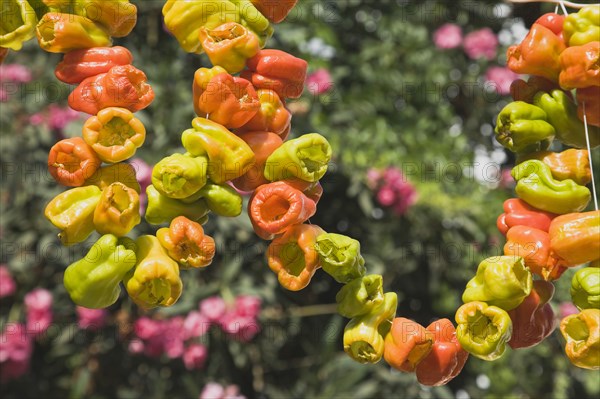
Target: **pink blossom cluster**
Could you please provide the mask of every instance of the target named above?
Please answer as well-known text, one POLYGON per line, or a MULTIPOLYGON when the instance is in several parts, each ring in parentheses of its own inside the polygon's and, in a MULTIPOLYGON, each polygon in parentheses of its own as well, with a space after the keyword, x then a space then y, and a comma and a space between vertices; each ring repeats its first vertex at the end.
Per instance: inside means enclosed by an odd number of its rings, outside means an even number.
POLYGON ((480 29, 469 33, 463 37, 461 27, 455 24, 447 23, 438 28, 433 35, 434 44, 441 49, 449 49, 456 48, 462 45, 464 51, 469 58, 473 59, 484 58, 488 60, 493 60, 496 56, 499 42, 497 36, 491 29, 487 28, 480 29))
POLYGON ((197 342, 199 338, 203 337, 213 325, 218 327, 229 336, 239 341, 246 342, 250 341, 260 330, 257 318, 260 312, 261 300, 254 296, 241 295, 236 298, 233 306, 228 306, 222 298, 216 296, 207 298, 200 302, 198 309, 190 312, 185 317, 179 316, 160 320, 144 317, 136 320, 134 328, 136 338, 129 343, 129 350, 133 353, 143 353, 147 356, 158 357, 164 354, 170 358, 182 358, 187 369, 195 369, 203 367, 208 355, 206 346, 197 342))
POLYGON ((510 93, 510 87, 513 81, 519 78, 519 75, 515 73, 506 67, 492 66, 486 71, 485 78, 487 85, 491 85, 498 94, 505 95, 510 93))
MULTIPOLYGON (((30 69, 26 66, 19 64, 7 64, 5 65, 0 65, 0 83, 7 83, 24 84, 29 83, 32 79, 32 75, 30 69)), ((0 86, 0 102, 5 102, 9 100, 10 96, 9 92, 6 91, 5 88, 0 86)))
POLYGON ((199 399, 245 399, 247 398, 239 393, 239 387, 235 385, 222 386, 222 385, 215 382, 211 382, 206 384, 199 397, 199 399))
POLYGON ((26 325, 28 333, 36 337, 44 334, 52 322, 53 318, 52 306, 53 302, 52 293, 45 289, 37 288, 25 295, 24 301, 26 312, 26 325))
POLYGON ((0 298, 7 297, 13 295, 16 291, 16 284, 7 266, 5 265, 0 265, 0 298))
POLYGON ((82 114, 68 107, 61 107, 55 104, 50 104, 46 110, 41 112, 36 113, 30 116, 29 121, 32 125, 37 126, 43 125, 52 130, 62 131, 70 122, 81 118, 82 114))
POLYGON ((79 306, 77 306, 76 311, 78 318, 78 324, 79 328, 92 331, 96 331, 100 329, 105 326, 107 321, 108 315, 108 311, 105 309, 91 309, 79 306))
POLYGON ((393 167, 389 167, 383 171, 375 169, 369 170, 367 174, 368 185, 375 191, 377 200, 381 206, 391 208, 396 215, 404 215, 410 207, 416 202, 418 195, 416 189, 408 180, 399 169, 393 167))
POLYGON ((320 95, 325 93, 329 91, 333 86, 333 80, 328 70, 324 68, 320 68, 315 71, 307 76, 306 82, 306 86, 309 92, 314 95, 320 95))

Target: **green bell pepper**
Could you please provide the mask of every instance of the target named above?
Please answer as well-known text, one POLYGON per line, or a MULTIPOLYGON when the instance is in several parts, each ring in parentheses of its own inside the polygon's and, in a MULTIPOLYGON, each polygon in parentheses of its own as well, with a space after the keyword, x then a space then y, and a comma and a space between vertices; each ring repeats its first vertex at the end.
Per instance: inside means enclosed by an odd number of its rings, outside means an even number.
POLYGON ((324 137, 316 133, 310 133, 291 140, 286 141, 269 156, 266 162, 264 173, 265 178, 270 181, 274 181, 283 180, 296 177, 307 182, 316 182, 326 173, 328 165, 332 155, 332 150, 330 145, 324 137))
POLYGON ((2 5, 2 16, 0 19, 0 47, 9 48, 16 51, 21 50, 23 42, 31 39, 35 34, 35 28, 38 21, 35 11, 26 0, 3 0, 2 5))
POLYGON ((365 275, 366 271, 364 258, 360 255, 360 242, 347 236, 333 233, 326 233, 318 237, 315 245, 315 249, 319 255, 320 260, 323 270, 334 278, 338 282, 344 284, 365 275))
POLYGON ((207 179, 208 160, 205 156, 194 157, 181 154, 174 154, 164 158, 155 165, 152 172, 152 183, 156 189, 162 194, 170 198, 179 199, 188 197, 199 191, 206 183, 207 179))
POLYGON ((498 116, 495 130, 496 136, 496 140, 506 148, 513 152, 530 152, 548 148, 555 135, 555 129, 547 120, 546 112, 542 109, 534 105, 521 101, 515 101, 504 107, 498 116))
POLYGON ((370 312, 359 317, 353 318, 347 325, 344 330, 343 339, 344 351, 354 360, 360 363, 377 363, 383 355, 385 342, 385 337, 391 329, 392 321, 395 316, 397 305, 397 295, 394 293, 386 293, 381 303, 373 308, 370 312))
POLYGON ((523 200, 533 207, 549 212, 559 214, 563 214, 579 212, 586 208, 591 198, 590 190, 587 187, 579 185, 570 179, 559 181, 553 179, 551 169, 546 164, 538 160, 528 160, 514 167, 511 173, 512 177, 518 181, 515 190, 519 198, 523 200))
POLYGON ((136 246, 133 240, 127 237, 119 238, 111 234, 107 234, 100 237, 84 258, 69 265, 64 273, 64 285, 74 303, 83 307, 96 309, 108 307, 116 302, 121 292, 120 282, 123 278, 136 264, 136 246))
MULTIPOLYGON (((546 112, 548 120, 555 130, 557 138, 563 143, 569 146, 579 148, 587 148, 586 140, 585 127, 582 121, 578 118, 576 105, 567 95, 563 90, 553 90, 549 93, 539 92, 534 96, 534 104, 546 112)), ((594 148, 600 145, 600 128, 592 125, 588 126, 591 147, 594 148)))
POLYGON ((600 267, 593 267, 589 266, 579 270, 573 277, 570 290, 573 303, 580 310, 591 308, 600 309, 600 267))
POLYGON ((209 210, 220 216, 229 217, 236 217, 240 215, 242 211, 242 198, 237 191, 227 184, 219 184, 208 182, 203 188, 199 190, 198 195, 203 198, 207 205, 209 210))
POLYGON ((367 275, 358 278, 343 286, 336 295, 337 309, 338 313, 343 316, 348 318, 352 318, 363 315, 370 312, 383 301, 384 297, 383 290, 383 280, 381 275, 367 275))
POLYGON ((506 346, 512 335, 512 322, 508 313, 504 310, 495 306, 490 306, 483 302, 476 301, 467 303, 461 306, 457 311, 455 317, 457 323, 456 334, 458 340, 462 348, 470 353, 474 356, 484 360, 491 361, 498 359, 505 353, 506 346))
POLYGON ((580 9, 577 13, 570 13, 565 19, 563 26, 563 34, 565 41, 571 46, 578 46, 586 44, 590 42, 600 40, 600 6, 596 5, 590 5, 580 9))
POLYGON ((507 311, 516 308, 531 292, 533 281, 531 272, 526 268, 523 257, 507 256, 501 256, 497 257, 491 257, 484 260, 479 264, 476 274, 468 283, 462 297, 464 303, 476 301, 484 302, 491 306, 497 306, 507 311))
POLYGON ((161 194, 153 185, 149 185, 146 190, 148 204, 146 209, 145 218, 148 223, 156 225, 157 224, 168 223, 177 216, 184 216, 194 221, 198 220, 205 216, 209 211, 206 203, 203 199, 199 199, 194 202, 186 203, 181 200, 170 198, 161 194))

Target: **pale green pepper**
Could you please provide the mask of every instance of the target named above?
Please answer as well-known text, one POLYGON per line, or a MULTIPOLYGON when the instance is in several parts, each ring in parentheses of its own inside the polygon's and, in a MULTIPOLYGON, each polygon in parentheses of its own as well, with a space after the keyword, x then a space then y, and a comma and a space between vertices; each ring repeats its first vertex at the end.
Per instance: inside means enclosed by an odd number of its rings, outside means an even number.
POLYGON ((323 270, 334 278, 339 283, 347 283, 364 275, 366 271, 364 259, 360 253, 360 242, 347 236, 333 233, 328 233, 317 237, 315 248, 319 256, 323 270))

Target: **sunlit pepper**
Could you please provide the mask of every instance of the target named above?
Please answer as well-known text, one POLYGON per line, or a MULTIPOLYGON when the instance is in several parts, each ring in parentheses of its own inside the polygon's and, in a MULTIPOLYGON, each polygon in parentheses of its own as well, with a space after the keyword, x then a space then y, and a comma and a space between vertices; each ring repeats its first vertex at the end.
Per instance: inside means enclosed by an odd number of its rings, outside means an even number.
POLYGON ((352 359, 360 363, 377 363, 384 356, 385 338, 388 334, 392 325, 392 321, 395 315, 397 306, 397 297, 396 293, 384 293, 384 298, 382 302, 376 306, 368 313, 358 317, 353 318, 346 326, 344 330, 343 340, 344 350, 352 359))
POLYGON ((137 7, 127 0, 42 0, 54 11, 58 11, 66 13, 79 15, 88 18, 101 25, 112 37, 123 37, 128 35, 133 29, 137 20, 137 7))
MULTIPOLYGON (((586 148, 586 141, 585 126, 578 118, 575 104, 567 95, 563 90, 554 90, 550 93, 538 93, 534 98, 534 104, 542 109, 546 112, 548 122, 554 127, 557 138, 567 145, 580 148, 586 148)), ((600 129, 595 127, 590 127, 589 131, 590 137, 590 142, 592 149, 600 144, 600 129)))
POLYGON ((579 313, 568 316, 561 321, 560 330, 566 341, 565 352, 571 363, 578 367, 586 369, 596 370, 600 369, 600 309, 585 309, 579 313))
POLYGON ((235 217, 240 215, 242 211, 242 197, 237 192, 237 191, 227 184, 216 184, 209 181, 198 191, 197 195, 204 199, 210 211, 220 216, 227 217, 235 217))
POLYGON ((207 115, 209 119, 230 129, 238 128, 242 126, 255 116, 261 106, 255 90, 248 80, 237 77, 234 77, 227 73, 222 73, 214 76, 209 82, 206 87, 197 98, 194 98, 194 103, 197 115, 203 117, 207 115))
POLYGON ((237 133, 240 138, 246 142, 255 155, 255 163, 245 174, 237 178, 232 181, 233 185, 239 190, 244 191, 253 191, 258 187, 269 182, 264 176, 265 165, 268 158, 276 149, 282 145, 283 141, 276 133, 267 132, 255 131, 257 132, 237 133))
POLYGON ((184 216, 192 220, 197 221, 206 215, 209 211, 206 203, 203 199, 199 199, 191 203, 187 203, 177 199, 170 198, 160 193, 153 185, 149 185, 146 190, 148 202, 145 214, 145 218, 148 223, 156 225, 157 224, 168 223, 178 216, 184 216))
POLYGON ((590 191, 587 187, 579 185, 570 179, 558 181, 553 178, 550 168, 540 160, 528 160, 514 167, 511 174, 518 181, 515 190, 518 196, 527 203, 540 209, 553 213, 562 214, 581 211, 585 208, 591 199, 591 195, 590 191))
POLYGON ((70 245, 84 241, 94 230, 93 217, 96 207, 100 200, 101 194, 101 190, 95 186, 86 186, 68 190, 58 195, 48 203, 44 211, 45 216, 53 225, 62 230, 58 235, 61 242, 65 245, 70 245))
POLYGON ((211 180, 218 184, 223 183, 241 176, 251 168, 255 161, 254 154, 246 142, 221 125, 205 118, 195 118, 192 122, 193 128, 187 130, 182 133, 182 143, 185 148, 191 155, 195 157, 207 155, 209 160, 208 174, 211 180))
POLYGON ((542 77, 533 75, 528 78, 527 82, 521 79, 514 80, 511 84, 510 91, 512 97, 514 101, 521 101, 533 104, 533 97, 539 92, 550 92, 553 90, 560 88, 558 84, 552 81, 542 77))
POLYGON ((315 248, 319 255, 321 265, 324 271, 332 276, 337 282, 345 284, 364 275, 366 271, 365 262, 360 252, 360 242, 347 236, 333 233, 328 233, 317 237, 315 248))
POLYGON ((600 70, 598 67, 600 56, 600 41, 595 41, 579 46, 569 47, 562 52, 560 56, 561 72, 560 71, 559 82, 561 87, 566 90, 570 90, 574 88, 584 88, 592 86, 600 86, 600 70))
POLYGON ((109 186, 111 183, 120 182, 133 189, 139 194, 141 190, 140 184, 136 178, 136 170, 130 163, 117 163, 100 168, 88 179, 85 181, 84 185, 93 185, 98 187, 102 190, 109 186))
POLYGON ((36 27, 36 33, 40 47, 46 51, 56 53, 65 53, 70 51, 84 48, 108 46, 112 46, 112 41, 109 34, 104 29, 104 28, 85 17, 77 15, 63 13, 49 12, 44 15, 38 23, 36 27))
POLYGON ((99 238, 93 245, 85 257, 73 263, 65 269, 63 281, 66 289, 74 303, 83 307, 96 309, 108 307, 117 301, 121 292, 120 284, 123 278, 136 264, 136 246, 133 240, 126 237, 120 238, 110 234, 106 234, 99 238))
POLYGON ((56 181, 62 185, 74 187, 83 185, 86 179, 90 178, 100 166, 102 162, 92 148, 81 137, 76 137, 68 139, 64 139, 56 143, 50 150, 47 163, 49 172, 56 181))
POLYGON ((565 18, 564 25, 564 37, 569 46, 578 46, 583 45, 592 41, 597 41, 600 36, 600 7, 597 5, 589 5, 582 8, 576 13, 571 13, 565 18))
POLYGON ((261 48, 274 31, 268 20, 247 0, 234 0, 230 1, 222 0, 168 0, 162 10, 166 27, 177 39, 184 50, 188 52, 202 53, 199 36, 199 32, 202 27, 213 29, 227 22, 235 22, 240 23, 258 35, 261 48))
POLYGON ((143 124, 139 119, 135 118, 132 112, 124 108, 112 107, 108 107, 99 111, 97 115, 88 118, 83 127, 82 134, 84 141, 91 146, 102 161, 109 163, 115 163, 123 161, 131 157, 135 154, 137 148, 143 145, 146 135, 146 131, 143 124))
POLYGON ((180 297, 183 287, 182 281, 180 277, 178 264, 171 258, 155 236, 143 235, 136 240, 137 249, 136 253, 137 261, 134 268, 125 275, 123 282, 128 293, 136 304, 144 309, 148 309, 160 306, 172 306, 180 297))
POLYGON ((156 235, 161 244, 167 251, 170 257, 178 262, 179 266, 183 268, 194 268, 205 267, 210 265, 215 254, 215 243, 211 236, 205 235, 201 225, 183 216, 179 216, 172 220, 169 228, 162 228, 157 231, 156 235))
POLYGON ((570 292, 573 303, 579 310, 591 308, 600 309, 600 265, 590 266, 579 270, 574 275, 571 284, 570 292))
POLYGON ((297 98, 301 96, 304 86, 308 65, 306 61, 279 50, 272 49, 260 50, 259 53, 247 61, 248 70, 242 72, 241 77, 250 81, 255 88, 260 89, 269 89, 275 91, 281 99, 292 98, 297 98))
POLYGON ((202 27, 199 32, 201 45, 213 65, 217 65, 222 67, 232 74, 237 73, 245 68, 246 60, 254 56, 260 49, 259 44, 259 40, 256 34, 237 23, 233 22, 228 22, 213 29, 209 29, 202 27))
POLYGON ((530 153, 519 159, 520 162, 530 159, 536 159, 545 163, 550 169, 553 177, 558 180, 570 179, 581 185, 588 185, 591 181, 591 171, 589 161, 588 151, 580 149, 568 149, 561 152, 546 151, 530 153))
POLYGON ((302 180, 310 182, 316 182, 325 174, 332 154, 332 150, 330 144, 324 137, 317 133, 310 133, 285 142, 271 154, 267 160, 265 166, 265 177, 271 181, 281 180, 295 177, 302 180))
POLYGON ((477 301, 464 304, 457 311, 455 316, 457 324, 456 333, 459 342, 462 348, 474 356, 484 360, 491 361, 498 359, 504 354, 507 342, 511 339, 512 331, 512 322, 508 313, 504 310, 495 306, 488 306, 486 303, 477 301))
POLYGON ((112 47, 97 47, 80 49, 71 51, 65 54, 62 60, 57 66, 55 70, 55 76, 64 83, 73 84, 78 84, 87 78, 95 76, 99 74, 108 72, 113 67, 119 65, 127 65, 133 63, 133 58, 130 52, 125 47, 117 46, 112 47))
POLYGON ((555 280, 559 278, 566 269, 552 253, 549 234, 542 230, 527 226, 514 226, 509 229, 506 236, 507 242, 504 246, 504 255, 509 256, 518 256, 523 258, 526 266, 534 273, 542 277, 546 280, 555 280))
POLYGON ((31 39, 35 34, 35 26, 38 21, 35 12, 29 3, 25 0, 5 0, 2 4, 2 16, 0 19, 0 47, 7 48, 17 51, 21 49, 23 42, 31 39))
POLYGON ((484 302, 491 306, 495 306, 508 311, 515 308, 530 294, 532 286, 532 276, 529 270, 525 267, 524 258, 515 256, 499 256, 485 259, 479 264, 476 275, 468 282, 462 297, 464 303, 477 301, 484 302))
POLYGON ((152 183, 156 189, 162 194, 168 197, 176 199, 181 199, 186 198, 198 192, 207 183, 208 163, 208 159, 204 156, 193 157, 177 153, 164 158, 155 165, 152 172, 152 183))
POLYGON ((468 358, 468 352, 461 347, 456 336, 456 331, 454 326, 449 319, 440 319, 430 324, 426 329, 427 333, 433 337, 433 344, 428 355, 423 358, 416 366, 416 375, 419 383, 429 386, 438 386, 446 384, 457 376, 462 370, 468 358))
POLYGON ((432 335, 427 333, 426 329, 418 323, 409 319, 403 318, 394 318, 391 329, 385 338, 385 346, 384 357, 387 363, 394 368, 404 372, 414 372, 417 366, 430 352, 434 343, 434 339, 432 335))
POLYGON ((574 213, 562 215, 554 219, 550 226, 549 232, 552 250, 560 258, 562 263, 566 266, 574 266, 600 259, 600 211, 590 211, 583 213, 574 213))
POLYGON ((343 286, 336 295, 337 309, 338 313, 343 316, 349 318, 354 318, 369 313, 384 300, 383 291, 383 279, 381 275, 367 275, 359 277, 343 286))
POLYGON ((280 136, 282 140, 286 139, 289 133, 291 124, 291 113, 286 109, 284 104, 275 91, 263 89, 256 91, 260 102, 260 108, 255 116, 247 123, 236 130, 236 135, 245 132, 258 131, 271 132, 280 136))
POLYGON ((554 286, 550 283, 545 281, 537 280, 533 282, 533 287, 529 296, 516 308, 508 312, 513 324, 513 331, 509 344, 512 349, 525 348, 534 346, 541 342, 553 332, 556 326, 554 313, 550 304, 554 291, 554 286))
POLYGON ((260 237, 267 240, 272 239, 276 235, 283 233, 294 225, 298 225, 303 223, 316 213, 316 204, 301 191, 295 188, 283 181, 279 181, 259 186, 255 191, 249 201, 248 213, 255 232, 260 237))
MULTIPOLYGON (((594 86, 586 88, 581 88, 576 90, 576 97, 578 106, 577 111, 578 116, 581 121, 584 121, 584 108, 585 110, 585 119, 588 125, 591 126, 600 127, 600 86, 594 86)), ((593 129, 590 132, 590 141, 596 142, 600 142, 600 133, 596 133, 594 138, 593 129)))
POLYGON ((95 115, 104 108, 111 107, 118 107, 125 108, 132 112, 135 112, 145 108, 154 100, 154 93, 151 87, 147 82, 147 76, 140 70, 131 65, 119 65, 111 68, 108 72, 84 79, 73 91, 68 98, 69 106, 75 110, 85 112, 89 114, 95 115))
POLYGON ((139 195, 134 189, 127 187, 124 183, 114 182, 103 190, 100 200, 94 212, 94 216, 93 220, 95 229, 101 234, 113 234, 120 237, 125 235, 141 221, 139 195))
MULTIPOLYGON (((220 74, 227 74, 227 71, 223 67, 216 65, 211 68, 200 68, 195 71, 194 76, 192 87, 193 100, 194 110, 197 115, 206 116, 206 112, 204 115, 201 115, 202 112, 199 107, 199 101, 200 97, 203 93, 209 89, 209 85, 212 79, 216 76, 220 74)), ((214 93, 219 87, 212 87, 211 85, 210 89, 214 93)))
POLYGON ((499 216, 497 220, 497 226, 500 232, 505 235, 512 226, 527 226, 548 232, 552 219, 557 216, 557 215, 534 208, 521 199, 516 198, 512 198, 505 201, 503 205, 504 213, 499 216))
POLYGON ((534 23, 539 24, 549 29, 556 35, 560 38, 562 38, 563 28, 565 17, 566 16, 555 13, 546 13, 539 17, 534 23))
POLYGON ((318 181, 314 182, 309 182, 295 178, 283 180, 284 182, 294 188, 303 192, 307 197, 315 202, 317 205, 323 193, 323 189, 321 185, 318 181))
POLYGON ((286 289, 292 291, 298 291, 308 286, 313 275, 320 266, 318 255, 314 248, 317 237, 324 232, 321 228, 315 225, 297 224, 287 229, 284 234, 274 239, 269 246, 267 252, 268 264, 272 271, 277 274, 279 283, 286 289))
POLYGON ((559 56, 566 47, 562 39, 551 30, 540 24, 533 24, 528 34, 519 45, 510 46, 507 51, 507 65, 514 73, 536 75, 544 77, 553 81, 557 81, 560 70, 559 56))
POLYGON ((298 0, 281 0, 277 1, 267 0, 250 0, 259 11, 270 21, 274 23, 279 23, 283 21, 296 4, 298 0))
POLYGON ((547 148, 547 143, 553 140, 555 133, 555 129, 548 121, 547 115, 545 111, 537 106, 520 101, 515 101, 504 107, 497 117, 497 122, 495 130, 496 136, 496 140, 506 148, 513 152, 528 152, 537 150, 543 148, 547 148))

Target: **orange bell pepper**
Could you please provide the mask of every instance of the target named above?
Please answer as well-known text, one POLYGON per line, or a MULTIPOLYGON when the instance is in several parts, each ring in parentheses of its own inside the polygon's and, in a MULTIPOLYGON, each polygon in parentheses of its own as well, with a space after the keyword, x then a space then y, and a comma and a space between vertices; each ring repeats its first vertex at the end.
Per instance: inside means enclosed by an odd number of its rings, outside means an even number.
POLYGON ((560 54, 564 51, 566 47, 564 42, 551 30, 540 24, 533 24, 528 34, 522 42, 518 45, 510 46, 507 51, 507 65, 513 72, 521 74, 528 74, 542 76, 553 81, 557 81, 561 70, 559 59, 560 54))
MULTIPOLYGON (((242 126, 255 116, 261 106, 254 88, 247 80, 238 77, 234 77, 227 73, 221 73, 213 76, 205 86, 203 84, 203 91, 199 87, 194 90, 194 103, 196 114, 201 117, 205 117, 230 129, 238 128, 242 126)), ((196 78, 193 83, 196 85, 196 78)))
POLYGON ((243 126, 236 130, 236 134, 252 131, 259 131, 272 132, 280 136, 282 140, 286 139, 290 131, 291 123, 291 113, 286 109, 285 104, 279 97, 275 91, 262 89, 257 91, 257 93, 260 103, 260 108, 255 116, 243 126))
POLYGON ((393 320, 391 329, 385 338, 384 358, 389 365, 398 370, 405 372, 413 372, 419 363, 429 354, 432 349, 434 339, 432 335, 427 333, 426 329, 418 323, 408 319, 399 317, 393 320))
POLYGON ((549 231, 552 251, 561 259, 561 263, 568 267, 575 266, 600 259, 600 211, 589 211, 591 212, 565 214, 557 217, 552 221, 549 231))
POLYGON ((542 277, 546 280, 554 280, 559 278, 566 269, 552 253, 551 249, 550 238, 547 232, 529 226, 517 225, 509 229, 506 236, 507 242, 504 247, 504 255, 520 256, 524 258, 525 264, 532 272, 542 277))
POLYGON ((112 46, 112 40, 106 30, 100 25, 87 18, 82 16, 64 13, 48 12, 41 18, 36 27, 36 33, 40 47, 45 51, 57 53, 65 53, 73 50, 85 48, 108 46, 112 46))
POLYGON ((251 0, 252 4, 270 21, 274 23, 279 23, 283 21, 287 16, 291 10, 296 6, 297 0, 281 0, 277 1, 269 0, 251 0))
POLYGON ((563 40, 563 28, 565 17, 566 16, 554 13, 546 13, 538 18, 534 23, 540 24, 549 29, 556 35, 563 40))
POLYGON ((192 87, 193 97, 194 110, 196 114, 202 117, 206 117, 206 112, 203 116, 199 106, 199 101, 200 97, 204 92, 208 90, 209 84, 213 77, 223 73, 227 74, 227 71, 221 66, 216 65, 211 68, 200 68, 196 70, 194 74, 194 78, 192 87))
POLYGON ((249 216, 255 231, 258 236, 266 240, 271 239, 276 235, 281 234, 295 225, 303 223, 316 213, 316 204, 301 191, 293 187, 285 181, 279 181, 260 186, 256 189, 249 202, 248 210, 249 216))
POLYGON ((508 345, 513 349, 525 348, 534 346, 541 342, 554 331, 556 326, 554 314, 550 302, 554 293, 554 286, 549 282, 539 280, 535 280, 530 295, 516 308, 508 312, 513 324, 513 333, 508 345))
POLYGON ((120 65, 111 68, 108 72, 84 79, 68 97, 68 101, 69 105, 72 109, 94 115, 104 108, 111 107, 118 107, 125 108, 132 112, 135 112, 145 108, 154 100, 154 93, 151 87, 147 82, 147 76, 140 70, 131 65, 120 65))
POLYGON ((245 141, 254 153, 255 157, 255 163, 245 174, 237 178, 232 181, 233 185, 239 190, 244 191, 253 191, 258 187, 269 182, 264 176, 264 170, 267 158, 272 154, 275 149, 282 145, 282 140, 277 134, 264 131, 257 131, 238 134, 241 139, 245 141))
POLYGON ((204 230, 200 224, 189 219, 184 216, 180 216, 173 219, 168 228, 162 228, 157 231, 156 236, 171 258, 178 262, 181 268, 194 268, 205 267, 211 264, 215 253, 215 243, 212 237, 204 234, 204 230))
POLYGON ((316 270, 320 267, 318 254, 315 249, 316 238, 325 232, 317 225, 298 224, 291 227, 281 236, 274 239, 268 248, 267 254, 269 267, 278 275, 278 280, 281 285, 288 290, 293 291, 297 291, 306 287, 309 283, 316 270))
POLYGON ((589 161, 588 151, 580 149, 569 149, 561 152, 545 151, 536 152, 528 154, 517 160, 520 162, 530 159, 536 159, 541 161, 550 167, 553 177, 558 180, 570 179, 581 185, 588 185, 591 181, 591 171, 589 161))
POLYGON ((202 27, 199 32, 200 42, 203 48, 213 65, 222 67, 228 72, 233 74, 239 72, 245 68, 246 60, 257 54, 260 49, 258 36, 253 32, 247 29, 243 26, 234 22, 228 22, 213 29, 209 29, 202 27))
POLYGON ((82 186, 85 182, 85 180, 91 177, 101 165, 101 161, 98 156, 90 146, 80 137, 75 137, 68 139, 64 139, 56 143, 51 149, 48 158, 48 168, 50 173, 57 182, 63 185, 73 187, 82 186))
POLYGON ((250 81, 255 88, 260 89, 270 89, 275 91, 281 99, 290 98, 298 98, 302 94, 304 87, 308 65, 306 61, 279 50, 271 49, 261 50, 260 52, 246 62, 248 69, 242 72, 241 77, 250 81))
POLYGON ((85 142, 91 146, 98 155, 102 161, 109 163, 115 163, 123 161, 131 157, 135 154, 137 148, 143 145, 146 135, 146 131, 143 124, 139 119, 135 118, 132 112, 124 108, 112 107, 108 107, 99 111, 97 115, 89 118, 83 126, 82 135, 85 142))
POLYGON ((531 206, 522 200, 517 198, 513 198, 505 201, 503 207, 505 212, 498 217, 497 222, 497 226, 500 232, 505 235, 511 227, 520 225, 533 227, 547 232, 551 222, 557 215, 537 209, 531 206))
POLYGON ((429 386, 438 386, 446 384, 457 376, 462 370, 470 354, 461 347, 456 336, 456 331, 454 326, 449 319, 440 319, 430 324, 426 329, 427 333, 433 336, 433 344, 430 352, 416 365, 416 375, 419 383, 429 386))
POLYGON ((576 90, 576 96, 578 107, 577 112, 580 120, 584 122, 584 103, 585 105, 585 111, 587 124, 600 127, 600 86, 593 86, 586 88, 580 88, 576 90))
POLYGON ((133 60, 131 53, 125 48, 118 45, 113 47, 96 47, 70 51, 65 54, 62 60, 57 66, 55 70, 55 75, 60 81, 70 84, 79 84, 85 79, 99 74, 108 72, 113 66, 131 64, 133 60))
POLYGON ((567 91, 576 88, 584 88, 592 86, 600 86, 600 68, 598 67, 600 60, 600 41, 593 41, 580 46, 574 46, 566 48, 560 55, 560 64, 562 69, 560 73, 559 80, 560 86, 567 91))

